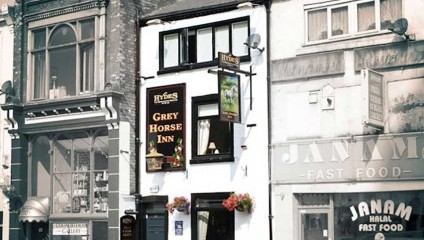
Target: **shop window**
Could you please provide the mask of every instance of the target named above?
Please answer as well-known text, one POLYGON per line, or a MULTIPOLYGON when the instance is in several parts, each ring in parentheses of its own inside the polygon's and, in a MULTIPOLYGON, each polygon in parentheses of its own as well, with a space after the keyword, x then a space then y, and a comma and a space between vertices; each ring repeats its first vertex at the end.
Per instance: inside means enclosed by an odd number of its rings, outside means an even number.
POLYGON ((31 100, 44 99, 54 99, 94 92, 102 87, 100 83, 95 82, 96 78, 94 68, 97 60, 94 56, 96 55, 95 44, 100 40, 96 37, 95 30, 95 18, 59 24, 31 30, 30 33, 31 41, 29 47, 31 61, 29 65, 29 69, 31 76, 28 86, 28 94, 31 100))
POLYGON ((242 57, 242 59, 247 60, 249 55, 249 49, 244 45, 249 34, 249 25, 248 18, 242 18, 233 20, 214 23, 200 26, 196 26, 164 32, 160 32, 160 72, 177 71, 199 67, 211 66, 216 64, 215 60, 218 56, 218 52, 230 52, 236 56, 242 57))
POLYGON ((193 131, 192 138, 192 158, 191 163, 219 162, 220 161, 234 161, 233 152, 233 123, 219 120, 218 109, 218 95, 214 94, 200 97, 195 97, 192 99, 193 107, 193 116, 192 127, 193 131))
POLYGON ((53 214, 81 214, 104 213, 108 211, 108 173, 107 169, 108 155, 108 139, 105 134, 92 136, 83 132, 76 134, 63 134, 58 136, 53 143, 54 146, 53 151, 53 214))
POLYGON ((230 212, 223 207, 222 204, 223 200, 229 197, 230 193, 210 193, 206 194, 192 194, 192 203, 195 203, 192 207, 192 233, 193 239, 200 240, 213 240, 217 239, 234 240, 234 211, 230 212))
POLYGON ((100 239, 104 239, 104 240, 108 239, 108 222, 106 221, 93 221, 92 231, 93 233, 93 240, 100 239))
POLYGON ((368 33, 388 29, 390 25, 394 23, 397 19, 401 18, 402 13, 401 9, 402 1, 396 0, 380 0, 376 1, 353 1, 348 3, 339 0, 340 4, 329 3, 327 6, 317 8, 313 7, 307 7, 306 13, 307 33, 307 42, 312 42, 323 41, 337 37, 351 37, 359 34, 368 33))
POLYGON ((49 149, 50 151, 50 140, 45 136, 41 136, 36 138, 31 146, 32 151, 31 156, 32 160, 31 162, 30 169, 31 189, 30 196, 50 196, 51 175, 50 172, 50 163, 51 159, 49 149))
POLYGON ((298 201, 300 233, 300 239, 391 239, 421 239, 424 235, 424 191, 403 191, 401 192, 381 192, 359 193, 321 194, 298 194, 296 197, 298 201))

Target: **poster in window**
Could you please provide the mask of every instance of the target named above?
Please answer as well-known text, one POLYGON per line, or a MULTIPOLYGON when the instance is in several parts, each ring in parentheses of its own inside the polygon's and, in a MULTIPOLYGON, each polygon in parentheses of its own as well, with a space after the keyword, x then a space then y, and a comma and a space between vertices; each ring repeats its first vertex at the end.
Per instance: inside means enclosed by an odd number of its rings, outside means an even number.
POLYGON ((236 74, 226 72, 222 71, 218 71, 219 100, 219 113, 221 121, 236 122, 241 122, 240 107, 240 77, 236 74))
POLYGON ((146 144, 146 170, 149 172, 175 170, 185 170, 185 142, 184 138, 185 122, 185 84, 179 84, 152 88, 147 89, 147 114, 146 112, 147 122, 146 139, 148 144, 146 144))

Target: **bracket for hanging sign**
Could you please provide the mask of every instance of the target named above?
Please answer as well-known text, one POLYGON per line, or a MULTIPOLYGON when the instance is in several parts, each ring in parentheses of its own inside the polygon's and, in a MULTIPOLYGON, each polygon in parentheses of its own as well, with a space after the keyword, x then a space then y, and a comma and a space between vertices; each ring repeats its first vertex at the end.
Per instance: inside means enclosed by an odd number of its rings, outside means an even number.
MULTIPOLYGON (((249 71, 246 71, 240 70, 240 57, 235 56, 230 53, 226 53, 218 52, 218 68, 222 68, 222 71, 228 70, 226 71, 231 71, 235 73, 242 74, 249 77, 250 95, 250 110, 252 110, 252 76, 258 75, 256 73, 252 73, 252 65, 249 66, 249 71)), ((208 68, 208 73, 217 74, 218 72, 217 70, 209 69, 208 68)))

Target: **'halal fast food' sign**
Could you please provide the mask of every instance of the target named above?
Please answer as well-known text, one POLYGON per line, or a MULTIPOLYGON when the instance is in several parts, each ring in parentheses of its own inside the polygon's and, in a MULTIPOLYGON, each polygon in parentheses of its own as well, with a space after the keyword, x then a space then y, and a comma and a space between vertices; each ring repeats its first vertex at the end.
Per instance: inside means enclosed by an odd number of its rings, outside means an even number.
POLYGON ((147 89, 147 125, 146 138, 148 143, 146 147, 146 167, 147 171, 156 171, 185 169, 185 152, 184 143, 185 111, 184 107, 185 99, 185 84, 165 86, 147 89))

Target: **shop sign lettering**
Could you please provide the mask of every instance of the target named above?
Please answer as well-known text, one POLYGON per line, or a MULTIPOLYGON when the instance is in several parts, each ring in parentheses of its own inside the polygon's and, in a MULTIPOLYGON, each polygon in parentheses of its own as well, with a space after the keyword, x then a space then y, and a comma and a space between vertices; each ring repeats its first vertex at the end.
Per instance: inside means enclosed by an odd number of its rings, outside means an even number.
POLYGON ((146 168, 149 172, 153 171, 176 170, 183 170, 185 167, 184 133, 185 109, 185 84, 174 85, 151 88, 147 89, 147 111, 146 115, 147 121, 147 125, 146 138, 148 142, 146 145, 146 168))
POLYGON ((351 206, 350 209, 352 215, 351 217, 352 221, 356 221, 361 218, 365 218, 363 222, 358 224, 358 232, 400 232, 404 231, 405 227, 400 220, 409 221, 412 211, 413 210, 411 206, 407 206, 405 203, 401 202, 396 205, 394 201, 389 199, 384 201, 384 203, 382 199, 372 199, 369 204, 366 202, 361 202, 356 206, 351 206))
POLYGON ((294 182, 324 182, 346 180, 355 180, 359 181, 363 180, 396 179, 411 179, 424 178, 424 135, 416 134, 409 134, 407 135, 371 136, 355 137, 351 139, 341 139, 308 141, 274 146, 273 157, 273 177, 275 181, 294 182))
POLYGON ((88 234, 87 229, 87 224, 85 223, 54 223, 53 226, 53 235, 86 235, 88 234))

